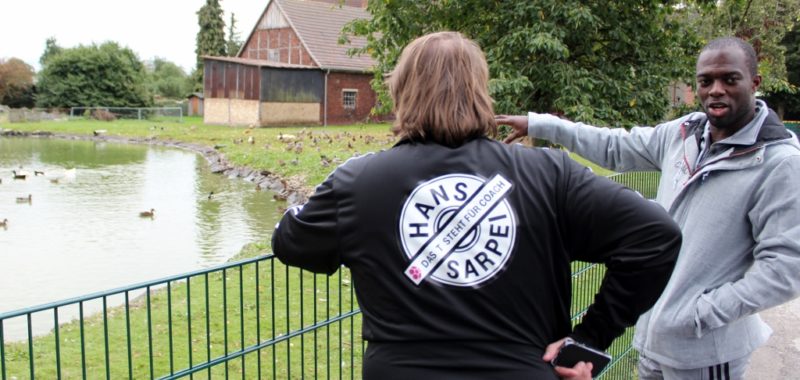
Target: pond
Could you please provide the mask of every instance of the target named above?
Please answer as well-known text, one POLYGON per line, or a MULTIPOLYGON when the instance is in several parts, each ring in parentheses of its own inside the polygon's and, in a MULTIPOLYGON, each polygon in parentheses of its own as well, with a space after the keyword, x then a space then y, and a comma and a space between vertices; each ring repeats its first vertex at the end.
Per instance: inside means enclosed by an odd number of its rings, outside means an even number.
POLYGON ((0 222, 8 218, 7 227, 0 227, 0 313, 123 286, 220 264, 237 254, 246 243, 263 240, 270 234, 280 214, 272 193, 257 190, 253 183, 211 173, 204 158, 198 154, 180 149, 86 141, 28 138, 0 138, 0 222), (28 172, 25 179, 14 179, 14 170, 28 172), (154 209, 153 217, 141 217, 140 212, 154 209))

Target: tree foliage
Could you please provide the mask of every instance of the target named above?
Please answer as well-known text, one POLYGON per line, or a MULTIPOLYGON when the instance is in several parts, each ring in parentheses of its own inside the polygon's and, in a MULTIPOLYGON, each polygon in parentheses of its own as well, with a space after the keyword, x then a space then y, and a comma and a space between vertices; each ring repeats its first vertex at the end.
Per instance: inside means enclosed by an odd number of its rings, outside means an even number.
POLYGON ((145 73, 144 66, 133 51, 128 48, 123 48, 114 42, 107 42, 100 45, 81 46, 67 49, 49 59, 47 64, 39 74, 38 83, 37 105, 44 107, 104 106, 147 106, 153 102, 145 86, 145 73))
POLYGON ((54 56, 60 54, 64 49, 58 45, 55 37, 49 37, 46 41, 45 45, 45 49, 42 55, 39 60, 41 67, 46 66, 49 60, 54 56))
POLYGON ((230 22, 228 26, 228 39, 226 43, 226 49, 229 56, 236 56, 241 48, 243 43, 239 34, 236 28, 236 21, 235 14, 231 12, 230 22))
POLYGON ((188 76, 183 69, 174 63, 161 58, 156 57, 147 68, 147 85, 148 89, 154 96, 169 99, 184 99, 192 90, 192 84, 188 76))
POLYGON ((725 0, 715 2, 711 5, 694 3, 690 5, 696 15, 690 19, 691 28, 699 33, 704 43, 721 36, 735 36, 751 43, 757 52, 759 60, 759 70, 763 80, 760 90, 767 94, 775 92, 793 92, 792 86, 787 81, 787 74, 785 62, 785 47, 780 42, 800 18, 800 0, 773 0, 767 1, 745 0, 725 0))
POLYGON ((218 0, 206 0, 206 4, 201 7, 197 13, 198 17, 198 22, 200 29, 197 34, 196 43, 197 64, 196 69, 193 74, 196 85, 202 88, 203 62, 202 56, 226 56, 226 45, 224 30, 226 26, 222 17, 223 11, 218 0))
POLYGON ((12 107, 33 107, 34 85, 33 83, 34 71, 32 66, 17 58, 4 59, 0 58, 0 103, 12 107))
MULTIPOLYGON (((787 33, 782 41, 782 45, 785 49, 785 60, 787 76, 787 82, 792 89, 796 89, 800 87, 800 24, 796 23, 791 31, 787 33)), ((770 106, 776 109, 785 119, 800 120, 800 91, 775 91, 766 95, 765 99, 770 106)))
POLYGON ((610 2, 539 0, 496 1, 470 0, 433 1, 396 0, 392 1, 370 1, 368 7, 373 19, 354 21, 345 28, 342 40, 349 34, 367 36, 367 47, 352 53, 370 53, 378 61, 374 85, 381 95, 381 104, 391 105, 382 84, 383 75, 393 67, 403 46, 420 35, 438 30, 457 30, 479 43, 486 54, 492 77, 490 87, 499 113, 517 113, 527 110, 560 113, 574 119, 610 125, 628 125, 661 121, 668 105, 665 89, 672 79, 678 76, 687 76, 688 64, 698 45, 683 20, 675 15, 682 9, 672 6, 674 2, 659 0, 622 0, 610 2))

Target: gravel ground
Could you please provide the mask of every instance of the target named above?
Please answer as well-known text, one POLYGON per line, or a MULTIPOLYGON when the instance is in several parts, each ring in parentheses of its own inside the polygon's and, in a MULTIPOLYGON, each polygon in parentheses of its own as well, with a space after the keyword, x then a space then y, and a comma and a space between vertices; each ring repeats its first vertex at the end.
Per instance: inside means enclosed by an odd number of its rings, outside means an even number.
POLYGON ((774 331, 768 342, 753 354, 745 379, 751 380, 796 379, 800 378, 798 371, 800 367, 800 299, 796 299, 788 303, 773 308, 761 313, 762 318, 771 326, 774 331))

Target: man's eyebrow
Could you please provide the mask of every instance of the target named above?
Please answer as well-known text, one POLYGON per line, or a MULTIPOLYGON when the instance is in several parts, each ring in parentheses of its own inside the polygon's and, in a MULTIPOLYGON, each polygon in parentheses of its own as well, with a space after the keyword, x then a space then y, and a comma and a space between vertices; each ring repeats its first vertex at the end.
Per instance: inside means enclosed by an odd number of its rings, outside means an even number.
POLYGON ((743 76, 743 73, 740 71, 728 71, 730 72, 726 72, 717 74, 704 72, 698 73, 696 75, 697 78, 712 77, 720 77, 739 76, 743 76))

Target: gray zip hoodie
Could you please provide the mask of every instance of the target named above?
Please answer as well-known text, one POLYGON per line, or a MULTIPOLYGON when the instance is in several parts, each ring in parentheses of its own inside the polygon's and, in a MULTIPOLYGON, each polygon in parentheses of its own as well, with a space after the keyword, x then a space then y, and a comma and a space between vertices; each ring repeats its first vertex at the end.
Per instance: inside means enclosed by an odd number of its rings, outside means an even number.
POLYGON ((654 127, 635 127, 630 130, 599 128, 560 119, 554 116, 530 113, 528 135, 555 142, 600 165, 615 171, 657 170, 662 172, 656 201, 666 209, 681 227, 684 239, 677 263, 669 283, 654 307, 640 317, 636 326, 634 347, 647 356, 667 366, 682 369, 700 368, 744 357, 766 342, 772 331, 758 316, 758 312, 791 300, 800 294, 800 198, 796 195, 800 186, 800 144, 762 100, 757 100, 757 114, 752 123, 728 138, 713 144, 699 161, 700 141, 707 123, 705 113, 693 113, 654 127))

